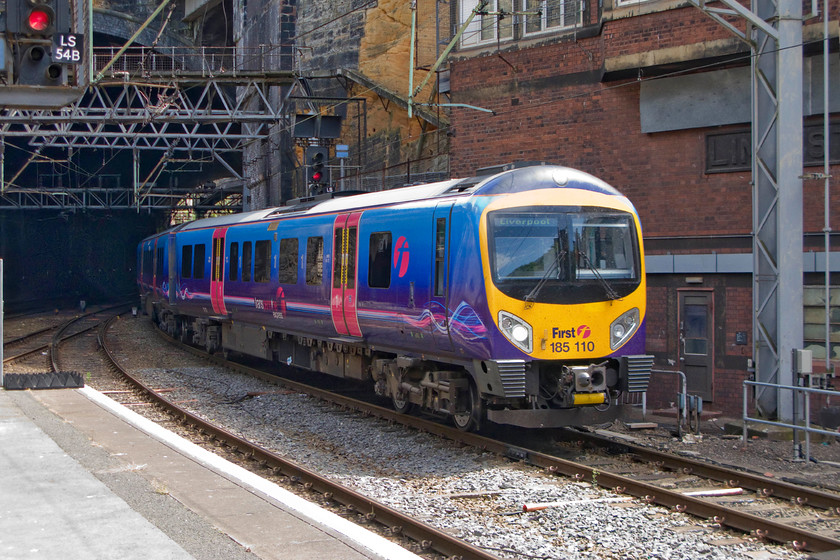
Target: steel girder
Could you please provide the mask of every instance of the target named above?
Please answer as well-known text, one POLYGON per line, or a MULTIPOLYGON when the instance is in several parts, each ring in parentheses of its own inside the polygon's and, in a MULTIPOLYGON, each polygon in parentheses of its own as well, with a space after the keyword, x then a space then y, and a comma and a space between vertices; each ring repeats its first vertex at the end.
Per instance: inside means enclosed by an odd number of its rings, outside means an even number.
POLYGON ((12 109, 0 110, 0 130, 5 138, 20 137, 30 138, 29 145, 57 147, 201 151, 221 152, 240 151, 244 144, 266 136, 269 127, 284 121, 283 113, 269 101, 264 83, 250 82, 238 86, 235 91, 224 91, 223 84, 211 79, 205 83, 192 86, 173 82, 166 84, 143 83, 99 84, 90 87, 85 95, 70 106, 57 111, 12 109))
MULTIPOLYGON (((146 208, 177 209, 191 196, 192 191, 155 185, 157 180, 165 170, 185 161, 221 166, 233 177, 242 180, 240 163, 236 162, 247 144, 266 137, 289 119, 268 93, 270 87, 286 81, 286 77, 256 76, 250 79, 222 77, 178 79, 170 77, 159 83, 147 76, 144 81, 101 82, 89 87, 85 95, 71 105, 60 110, 0 109, 0 139, 10 145, 16 137, 27 144, 32 155, 22 166, 10 173, 5 169, 10 163, 8 157, 2 159, 3 174, 0 178, 0 208, 105 208, 146 208), (133 155, 133 167, 139 168, 138 160, 148 159, 143 154, 156 154, 150 165, 155 165, 145 180, 134 171, 134 188, 99 189, 86 187, 48 188, 23 181, 14 182, 47 148, 68 154, 55 159, 66 159, 85 150, 130 150, 133 155)), ((192 201, 191 209, 203 210, 200 197, 192 201)), ((241 191, 220 204, 236 199, 241 209, 241 191)), ((77 185, 86 181, 78 180, 66 182, 77 185)))
MULTIPOLYGON (((802 100, 803 93, 802 4, 797 0, 753 0, 749 10, 735 0, 720 0, 722 7, 706 5, 705 0, 691 0, 694 4, 749 45, 752 51, 752 87, 753 275, 753 351, 757 381, 782 385, 796 385, 793 352, 803 346, 803 183, 803 123, 802 100), (743 18, 747 23, 745 32, 734 25, 735 18, 743 18)), ((756 404, 762 414, 792 421, 794 394, 763 388, 757 393, 756 404)))

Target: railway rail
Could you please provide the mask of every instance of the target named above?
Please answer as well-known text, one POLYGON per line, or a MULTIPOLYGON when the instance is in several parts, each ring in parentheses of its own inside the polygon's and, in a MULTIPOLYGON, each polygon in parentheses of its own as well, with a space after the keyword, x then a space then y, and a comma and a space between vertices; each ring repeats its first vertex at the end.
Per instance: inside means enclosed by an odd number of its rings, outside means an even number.
POLYGON ((82 335, 96 328, 103 321, 98 315, 116 310, 126 309, 131 303, 125 302, 114 305, 93 309, 85 313, 68 318, 64 316, 58 315, 51 317, 48 322, 53 323, 46 326, 41 326, 23 334, 18 335, 3 342, 5 351, 20 346, 24 346, 22 350, 15 350, 15 354, 3 358, 3 365, 7 366, 29 360, 36 356, 47 355, 46 367, 55 372, 61 369, 58 359, 57 351, 62 342, 82 335))
MULTIPOLYGON (((608 471, 602 468, 571 461, 529 448, 477 434, 468 433, 419 416, 405 415, 371 403, 287 379, 278 379, 275 375, 215 356, 210 356, 200 350, 182 344, 187 351, 218 364, 282 386, 290 390, 303 392, 347 410, 401 424, 466 445, 540 467, 551 473, 590 483, 640 500, 713 521, 721 526, 771 541, 791 545, 795 550, 817 552, 840 549, 840 539, 751 513, 708 499, 687 495, 682 491, 664 488, 651 483, 608 471)), ((756 492, 762 498, 774 497, 791 502, 795 505, 816 508, 830 515, 840 513, 840 497, 830 493, 699 461, 628 444, 621 444, 634 460, 649 463, 655 467, 693 475, 734 487, 739 487, 756 492)), ((171 343, 181 344, 164 334, 159 334, 171 343)), ((616 446, 616 441, 608 441, 609 445, 616 446)))
MULTIPOLYGON (((684 495, 682 491, 661 488, 652 483, 634 479, 634 475, 622 475, 609 472, 601 465, 585 465, 512 443, 466 433, 418 416, 399 415, 392 410, 269 374, 254 368, 226 361, 189 347, 178 346, 202 358, 282 386, 290 391, 306 393, 349 411, 380 418, 512 459, 540 467, 548 473, 560 474, 638 499, 640 503, 657 504, 713 521, 723 527, 734 529, 771 541, 790 544, 798 550, 816 552, 840 548, 840 542, 829 536, 726 507, 713 501, 684 495)), ((253 446, 242 438, 207 423, 163 396, 169 389, 159 390, 150 397, 167 409, 174 410, 171 414, 195 428, 216 444, 224 441, 226 446, 302 486, 306 490, 316 492, 367 520, 381 523, 392 530, 418 542, 422 548, 450 557, 477 558, 499 558, 486 550, 466 544, 468 548, 462 548, 462 541, 429 525, 413 526, 414 519, 353 490, 347 489, 266 450, 253 446)), ((729 486, 738 486, 755 493, 761 501, 770 496, 832 515, 840 511, 840 498, 826 492, 653 450, 595 437, 614 450, 619 446, 623 455, 681 475, 694 475, 729 486)), ((104 346, 106 325, 100 326, 99 343, 104 346)), ((576 434, 576 438, 588 437, 593 434, 576 434)))
POLYGON ((376 522, 386 527, 394 535, 401 535, 419 543, 422 550, 432 550, 453 559, 472 558, 479 560, 499 560, 497 556, 468 543, 337 483, 238 436, 190 412, 164 396, 161 392, 145 385, 141 380, 122 368, 108 346, 105 334, 108 325, 104 324, 99 333, 99 343, 113 368, 156 405, 186 424, 191 426, 209 440, 225 445, 257 463, 297 482, 306 490, 319 493, 329 500, 343 505, 348 511, 361 513, 368 522, 376 522))

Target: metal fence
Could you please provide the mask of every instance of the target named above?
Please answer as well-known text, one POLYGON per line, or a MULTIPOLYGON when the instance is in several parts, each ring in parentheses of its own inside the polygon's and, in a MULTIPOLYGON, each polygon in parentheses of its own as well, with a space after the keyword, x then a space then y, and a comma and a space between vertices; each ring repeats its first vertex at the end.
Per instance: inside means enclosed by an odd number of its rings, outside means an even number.
POLYGON ((840 397, 840 392, 836 391, 808 387, 781 385, 763 382, 744 380, 743 385, 743 410, 742 414, 743 426, 742 440, 747 442, 748 434, 748 423, 750 422, 792 429, 794 434, 793 443, 793 454, 795 460, 801 459, 810 460, 810 437, 811 433, 839 437, 840 432, 811 427, 810 395, 822 395, 840 397), (780 421, 774 421, 750 417, 748 410, 748 391, 750 386, 792 391, 794 394, 793 419, 792 423, 780 421), (804 458, 799 448, 798 432, 805 432, 805 447, 804 458), (803 405, 800 401, 804 401, 804 424, 799 424, 800 411, 797 410, 803 405))

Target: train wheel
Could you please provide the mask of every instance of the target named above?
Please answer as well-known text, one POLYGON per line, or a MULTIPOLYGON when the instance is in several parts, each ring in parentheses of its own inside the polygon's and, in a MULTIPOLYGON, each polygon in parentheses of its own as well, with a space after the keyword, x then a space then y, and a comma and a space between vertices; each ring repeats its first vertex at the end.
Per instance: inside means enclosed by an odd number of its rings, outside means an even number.
POLYGON ((452 420, 454 424, 459 430, 467 432, 478 431, 481 429, 484 419, 484 411, 478 391, 474 383, 470 380, 469 393, 469 403, 466 410, 456 413, 452 415, 452 420))
POLYGON ((415 412, 417 408, 415 404, 410 402, 407 397, 397 396, 393 396, 392 399, 393 406, 396 412, 403 414, 411 414, 415 412))
POLYGON ((179 335, 179 339, 184 343, 190 343, 192 340, 190 329, 186 321, 182 321, 180 330, 179 335))

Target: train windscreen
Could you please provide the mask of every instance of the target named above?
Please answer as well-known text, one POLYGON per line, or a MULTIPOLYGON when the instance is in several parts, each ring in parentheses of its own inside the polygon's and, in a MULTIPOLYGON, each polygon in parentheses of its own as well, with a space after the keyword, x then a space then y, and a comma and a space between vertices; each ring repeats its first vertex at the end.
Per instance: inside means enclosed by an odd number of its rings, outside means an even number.
POLYGON ((638 242, 632 215, 626 212, 604 208, 537 207, 495 211, 488 215, 488 227, 491 267, 494 284, 506 295, 526 301, 545 303, 578 303, 620 298, 630 293, 640 284, 640 272, 638 242))

